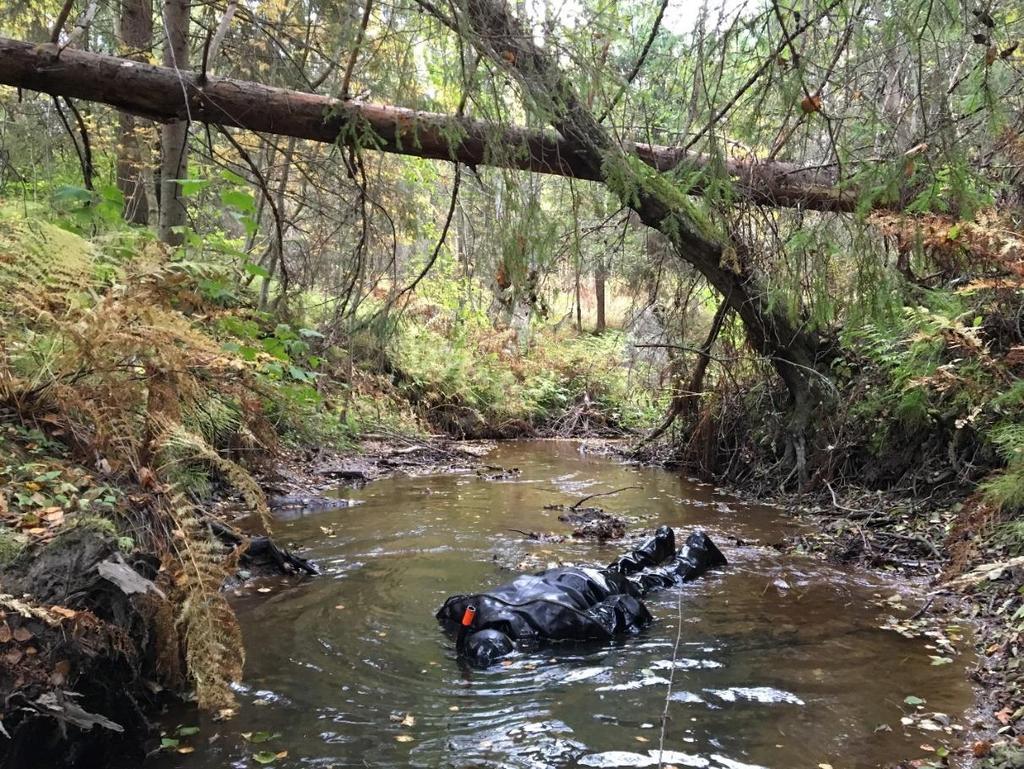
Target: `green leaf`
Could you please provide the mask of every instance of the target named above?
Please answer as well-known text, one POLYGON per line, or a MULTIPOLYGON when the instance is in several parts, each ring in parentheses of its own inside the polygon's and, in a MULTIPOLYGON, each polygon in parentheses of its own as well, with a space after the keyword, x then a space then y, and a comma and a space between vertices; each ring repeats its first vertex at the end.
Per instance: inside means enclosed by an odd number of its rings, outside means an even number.
POLYGON ((179 740, 172 738, 166 737, 161 738, 161 749, 170 750, 176 749, 180 744, 179 740))
POLYGON ((255 210, 255 203, 254 199, 249 193, 239 190, 225 190, 220 193, 220 200, 226 206, 244 212, 250 212, 255 210))
POLYGON ((312 338, 323 339, 324 335, 318 331, 314 329, 306 328, 300 328, 299 331, 300 336, 307 338, 312 338))
POLYGON ((67 206, 78 204, 86 205, 93 200, 93 193, 84 187, 66 185, 58 188, 55 192, 54 196, 55 202, 67 206))
POLYGON ((904 699, 904 703, 910 706, 917 706, 926 704, 926 700, 913 695, 909 695, 904 699))
POLYGON ((195 195, 210 185, 210 181, 205 179, 176 179, 175 181, 180 185, 182 197, 190 197, 195 195))
POLYGON ((196 726, 182 726, 178 728, 177 733, 178 737, 185 737, 194 735, 200 732, 200 728, 196 726))
POLYGON ((289 366, 289 373, 294 380, 298 381, 303 382, 307 381, 308 377, 307 372, 300 368, 295 366, 289 366))
POLYGON ((255 276, 265 278, 269 278, 270 274, 267 269, 257 264, 249 262, 245 262, 243 265, 243 269, 248 273, 255 276))
POLYGON ((260 751, 253 754, 252 759, 258 763, 264 765, 272 763, 276 760, 276 754, 270 751, 260 751))
POLYGON ((221 179, 230 183, 238 185, 246 185, 247 181, 239 175, 229 170, 225 169, 220 171, 219 175, 221 179))

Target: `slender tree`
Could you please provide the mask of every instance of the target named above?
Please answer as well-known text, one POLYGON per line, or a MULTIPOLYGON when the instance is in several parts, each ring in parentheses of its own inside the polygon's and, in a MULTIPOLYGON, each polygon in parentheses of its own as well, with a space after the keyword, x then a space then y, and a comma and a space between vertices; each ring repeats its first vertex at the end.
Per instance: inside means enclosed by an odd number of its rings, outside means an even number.
MULTIPOLYGON (((147 189, 147 177, 151 178, 146 160, 149 154, 145 139, 150 130, 148 122, 127 112, 119 112, 117 150, 117 185, 124 197, 124 216, 126 220, 136 224, 148 225, 150 204, 147 189)), ((153 11, 152 0, 121 0, 118 22, 118 30, 122 52, 125 57, 142 61, 147 60, 153 43, 153 11)))
MULTIPOLYGON (((187 171, 187 145, 189 120, 178 119, 165 124, 161 129, 160 204, 159 238, 164 242, 173 245, 180 245, 185 238, 181 228, 186 225, 187 213, 182 197, 179 180, 185 178, 187 171)), ((163 59, 164 65, 183 73, 187 71, 189 58, 188 32, 190 4, 189 0, 163 0, 163 21, 165 34, 163 59)))

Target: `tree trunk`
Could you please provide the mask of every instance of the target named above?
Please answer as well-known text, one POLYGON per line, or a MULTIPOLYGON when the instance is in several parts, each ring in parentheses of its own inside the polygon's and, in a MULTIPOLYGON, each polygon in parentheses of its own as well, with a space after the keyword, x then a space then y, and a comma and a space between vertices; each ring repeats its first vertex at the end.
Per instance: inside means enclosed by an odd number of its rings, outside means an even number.
MULTIPOLYGON (((141 135, 149 129, 146 122, 127 112, 119 114, 117 153, 117 185, 124 198, 124 218, 133 224, 147 225, 149 220, 149 202, 146 184, 148 149, 141 135)), ((129 58, 144 62, 152 48, 153 38, 152 0, 122 0, 120 11, 118 35, 123 53, 129 58)))
POLYGON ((607 272, 603 256, 599 261, 595 269, 596 322, 595 333, 600 334, 605 332, 607 328, 606 321, 606 286, 607 272))
POLYGON ((641 445, 654 441, 666 432, 680 416, 691 416, 696 413, 700 398, 703 393, 703 384, 707 369, 711 359, 711 351, 727 316, 732 309, 724 299, 719 304, 712 321, 708 335, 698 352, 698 356, 687 386, 682 388, 679 379, 679 360, 672 361, 675 372, 673 378, 676 391, 673 395, 667 412, 661 424, 657 427, 641 441, 641 445))
MULTIPOLYGON (((515 126, 496 126, 485 121, 350 100, 345 102, 327 97, 226 78, 211 77, 201 86, 196 74, 69 48, 60 53, 58 66, 55 46, 26 43, 0 37, 0 84, 99 102, 163 122, 185 119, 330 143, 355 144, 361 135, 363 146, 376 150, 431 159, 494 166, 604 182, 606 176, 573 137, 515 126)), ((858 197, 855 189, 838 190, 829 174, 780 161, 725 161, 725 170, 733 179, 735 193, 748 202, 776 207, 798 207, 809 210, 847 212, 855 210, 858 197)), ((636 143, 619 149, 624 156, 632 157, 660 172, 683 166, 699 171, 712 165, 713 159, 678 148, 636 143)), ((700 195, 704 189, 698 181, 688 194, 700 195)))
MULTIPOLYGON (((187 212, 181 196, 181 186, 179 180, 187 177, 187 152, 188 120, 178 119, 167 123, 161 128, 160 207, 159 236, 160 240, 171 245, 180 245, 184 240, 183 228, 187 220, 187 212)), ((163 14, 165 33, 163 61, 165 65, 183 74, 188 70, 189 48, 188 44, 189 0, 163 0, 163 14)))

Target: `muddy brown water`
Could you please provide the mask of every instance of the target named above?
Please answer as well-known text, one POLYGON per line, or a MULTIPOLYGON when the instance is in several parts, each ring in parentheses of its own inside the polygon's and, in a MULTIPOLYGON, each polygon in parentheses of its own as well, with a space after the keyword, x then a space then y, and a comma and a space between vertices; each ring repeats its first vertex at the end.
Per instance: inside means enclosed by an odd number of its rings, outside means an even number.
POLYGON ((301 547, 323 568, 323 576, 237 599, 248 654, 236 718, 215 724, 186 710, 170 714, 165 726, 200 725, 200 733, 181 739, 189 754, 163 753, 147 767, 202 769, 257 766, 255 752, 276 753, 275 767, 508 767, 655 766, 674 644, 679 636, 662 757, 665 764, 713 769, 814 769, 823 763, 839 769, 882 766, 905 758, 926 757, 951 737, 901 724, 908 695, 927 700, 927 709, 957 716, 972 704, 963 658, 935 667, 926 643, 879 627, 893 610, 882 601, 900 595, 909 615, 918 599, 910 585, 753 545, 736 546, 733 538, 770 543, 793 531, 796 523, 779 510, 736 500, 664 470, 639 468, 585 453, 573 442, 520 442, 498 445, 487 461, 523 471, 516 479, 493 481, 472 474, 393 478, 342 493, 360 503, 346 509, 279 521, 276 535, 301 547), (467 674, 456 664, 451 641, 442 635, 432 615, 449 593, 477 591, 512 578, 511 566, 549 562, 606 563, 623 547, 575 542, 548 544, 526 542, 508 529, 567 531, 545 505, 629 485, 642 487, 597 501, 609 511, 628 517, 631 533, 667 522, 683 534, 699 526, 709 531, 730 560, 729 568, 681 588, 652 595, 647 601, 657 621, 644 633, 613 644, 562 646, 516 657, 509 664, 467 674))

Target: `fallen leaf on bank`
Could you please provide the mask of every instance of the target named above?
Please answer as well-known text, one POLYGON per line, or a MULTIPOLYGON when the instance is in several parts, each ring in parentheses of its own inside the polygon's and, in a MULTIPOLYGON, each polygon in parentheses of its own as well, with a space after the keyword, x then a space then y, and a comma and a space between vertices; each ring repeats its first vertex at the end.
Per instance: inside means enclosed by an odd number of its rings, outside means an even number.
POLYGON ((13 631, 13 637, 15 641, 22 643, 26 642, 34 637, 34 634, 25 627, 24 626, 20 626, 13 631))
POLYGON ((66 619, 73 619, 78 615, 78 611, 57 605, 55 605, 49 608, 50 613, 66 619))
POLYGON ((55 664, 54 669, 51 675, 51 681, 56 685, 61 685, 66 681, 71 669, 71 663, 67 660, 60 660, 55 664))
POLYGON ((2 622, 4 623, 0 623, 0 643, 5 643, 9 642, 12 638, 12 632, 9 626, 6 622, 2 622))
POLYGON ((972 754, 977 758, 982 758, 988 755, 991 750, 991 742, 980 740, 974 742, 972 746, 972 754))
POLYGON ((1003 709, 995 713, 995 718, 1002 724, 1007 726, 1010 722, 1012 713, 1009 707, 1004 707, 1003 709))

